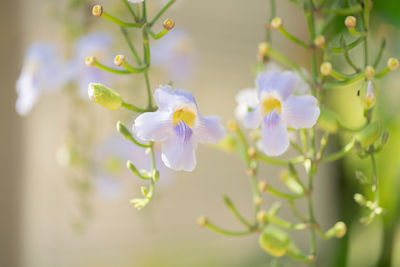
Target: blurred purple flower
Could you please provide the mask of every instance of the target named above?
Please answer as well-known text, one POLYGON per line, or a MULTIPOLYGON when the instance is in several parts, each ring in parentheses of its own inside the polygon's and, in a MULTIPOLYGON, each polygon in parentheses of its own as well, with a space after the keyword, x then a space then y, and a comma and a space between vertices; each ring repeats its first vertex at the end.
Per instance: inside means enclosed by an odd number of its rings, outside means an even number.
POLYGON ((47 42, 34 42, 28 49, 25 56, 21 73, 16 83, 16 89, 18 96, 16 103, 16 111, 22 116, 27 115, 31 110, 38 100, 39 96, 44 92, 54 92, 60 90, 65 84, 67 78, 64 72, 63 73, 62 63, 58 55, 58 48, 55 44, 47 42))
POLYGON ((186 81, 192 79, 196 57, 193 42, 188 33, 182 29, 176 28, 172 30, 159 40, 155 42, 154 46, 152 48, 151 60, 152 65, 162 68, 173 81, 186 81))

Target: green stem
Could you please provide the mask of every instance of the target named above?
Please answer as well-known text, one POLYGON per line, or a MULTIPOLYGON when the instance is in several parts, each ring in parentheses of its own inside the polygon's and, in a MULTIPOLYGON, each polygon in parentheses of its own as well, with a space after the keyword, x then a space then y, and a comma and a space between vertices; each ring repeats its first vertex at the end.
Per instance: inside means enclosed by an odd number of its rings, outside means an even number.
POLYGON ((111 22, 112 22, 122 27, 132 27, 139 28, 143 25, 140 23, 131 23, 122 21, 119 19, 111 15, 104 11, 103 10, 102 17, 103 17, 111 22))
POLYGON ((376 58, 374 62, 373 66, 375 69, 378 65, 382 57, 383 52, 386 46, 386 40, 387 39, 383 38, 381 44, 380 49, 376 58))
POLYGON ((122 65, 126 70, 132 73, 140 73, 148 69, 148 66, 147 65, 138 67, 135 67, 130 64, 125 60, 122 65))
POLYGON ((301 163, 303 162, 305 158, 302 155, 294 158, 290 160, 282 160, 271 157, 269 157, 260 152, 257 152, 256 156, 256 160, 257 159, 264 162, 276 165, 288 165, 289 163, 296 164, 301 163))
POLYGON ((384 69, 379 73, 375 75, 375 78, 378 79, 383 77, 391 71, 389 68, 390 67, 387 67, 384 69))
POLYGON ((136 61, 139 65, 141 64, 141 60, 135 48, 132 43, 132 42, 129 37, 127 30, 123 27, 120 28, 127 43, 129 48, 134 56, 136 60, 136 61))
POLYGON ((129 11, 136 22, 140 21, 139 20, 138 16, 136 14, 130 5, 127 0, 122 0, 122 1, 125 5, 129 11))
POLYGON ((344 147, 340 150, 328 156, 322 158, 322 161, 325 162, 330 162, 335 161, 343 157, 353 149, 354 147, 355 142, 353 141, 352 141, 349 143, 344 147))
POLYGON ((95 59, 94 67, 96 67, 104 71, 110 72, 116 74, 132 74, 132 72, 125 70, 121 70, 112 68, 104 65, 99 62, 95 59))
POLYGON ((136 168, 132 162, 128 160, 127 162, 127 166, 130 171, 135 174, 140 178, 146 180, 151 179, 151 177, 147 176, 145 176, 136 168))
POLYGON ((237 219, 243 224, 250 229, 254 228, 253 227, 239 212, 236 208, 235 206, 229 198, 228 196, 224 196, 224 201, 225 203, 237 219))
POLYGON ((251 234, 255 230, 250 230, 250 229, 245 231, 239 232, 226 230, 219 227, 218 227, 212 223, 207 220, 204 226, 218 233, 230 236, 242 236, 251 234))
POLYGON ((302 46, 307 49, 310 49, 310 45, 307 44, 295 37, 293 35, 286 31, 286 30, 283 26, 279 28, 279 31, 286 37, 293 42, 298 44, 302 46))
POLYGON ((152 38, 156 40, 161 38, 162 37, 167 33, 170 31, 166 29, 164 29, 160 32, 157 34, 155 34, 149 27, 148 30, 149 34, 153 37, 152 38))
POLYGON ((361 12, 363 10, 361 6, 362 5, 355 5, 357 6, 352 6, 347 8, 339 9, 336 8, 332 9, 322 9, 322 14, 333 14, 343 16, 350 15, 361 12))
POLYGON ((151 21, 149 24, 150 24, 150 26, 154 25, 154 24, 166 11, 176 0, 170 0, 157 14, 151 21))
POLYGON ((138 113, 151 112, 155 111, 157 109, 153 108, 147 108, 145 109, 137 107, 131 104, 127 103, 123 101, 122 100, 122 104, 121 106, 127 109, 138 113))
POLYGON ((266 191, 273 195, 274 195, 278 197, 290 200, 298 199, 303 197, 305 196, 304 194, 294 195, 281 192, 273 188, 268 185, 266 189, 266 191))
MULTIPOLYGON (((363 40, 363 38, 357 38, 357 39, 349 44, 345 44, 345 45, 347 49, 347 51, 349 51, 354 48, 358 46, 363 40)), ((342 46, 341 47, 333 48, 332 47, 331 52, 336 54, 339 53, 344 53, 344 50, 342 46)))
MULTIPOLYGON (((275 0, 270 0, 270 15, 268 21, 268 25, 276 15, 276 5, 275 0)), ((266 27, 266 38, 267 42, 271 44, 272 42, 271 30, 270 27, 266 27)))

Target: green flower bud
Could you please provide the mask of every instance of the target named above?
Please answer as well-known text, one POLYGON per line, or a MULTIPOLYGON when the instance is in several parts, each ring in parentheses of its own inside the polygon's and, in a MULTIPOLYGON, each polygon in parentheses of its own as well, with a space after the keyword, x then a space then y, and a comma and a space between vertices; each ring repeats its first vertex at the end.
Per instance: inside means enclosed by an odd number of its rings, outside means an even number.
POLYGON ((280 178, 291 191, 296 194, 300 195, 304 193, 304 192, 303 188, 295 178, 290 172, 289 170, 283 170, 280 174, 280 178))
POLYGON ((322 107, 320 115, 317 122, 318 127, 323 130, 330 133, 336 133, 338 130, 339 126, 339 122, 337 117, 335 113, 327 109, 323 108, 322 107))
POLYGON ((122 99, 120 95, 116 92, 109 88, 101 84, 97 83, 89 83, 88 93, 90 100, 101 105, 106 108, 110 109, 111 110, 115 110, 121 107, 122 103, 122 99))
POLYGON ((356 133, 354 137, 356 141, 360 144, 362 148, 366 148, 375 143, 376 140, 381 136, 382 130, 382 126, 380 121, 376 121, 369 124, 360 131, 356 133))
POLYGON ((331 228, 326 232, 326 237, 329 238, 335 237, 337 238, 341 238, 346 234, 347 230, 347 228, 344 222, 339 221, 331 228))
POLYGON ((259 244, 266 252, 275 257, 281 257, 286 254, 287 251, 290 244, 290 240, 288 234, 285 232, 271 225, 268 225, 260 236, 259 239, 259 244))

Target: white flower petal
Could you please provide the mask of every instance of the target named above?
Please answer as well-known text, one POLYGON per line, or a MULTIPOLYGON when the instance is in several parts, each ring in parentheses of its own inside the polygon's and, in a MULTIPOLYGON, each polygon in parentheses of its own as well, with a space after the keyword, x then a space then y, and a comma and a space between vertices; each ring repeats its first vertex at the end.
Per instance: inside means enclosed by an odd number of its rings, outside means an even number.
POLYGON ((177 171, 181 170, 188 171, 193 171, 196 165, 196 161, 195 150, 197 146, 197 140, 193 137, 191 129, 185 124, 181 123, 175 127, 175 134, 171 135, 163 144, 162 149, 162 159, 164 163, 167 167, 177 171))
POLYGON ((257 89, 251 88, 247 88, 242 90, 237 94, 235 99, 238 104, 238 105, 235 110, 235 116, 242 124, 247 114, 249 113, 249 109, 254 109, 257 105, 259 102, 258 100, 257 89))
POLYGON ((308 95, 304 95, 300 96, 290 95, 283 104, 282 109, 282 119, 287 125, 296 129, 303 128, 309 128, 313 127, 317 120, 319 116, 320 112, 317 99, 315 97, 308 95))
POLYGON ((204 117, 199 117, 199 123, 194 130, 194 134, 197 140, 202 143, 216 143, 220 141, 224 136, 225 135, 225 131, 224 127, 220 124, 221 119, 220 117, 214 116, 206 116, 204 117))
POLYGON ((290 143, 289 140, 287 128, 278 114, 274 111, 273 111, 263 118, 262 129, 262 143, 263 151, 269 156, 277 156, 283 154, 288 148, 290 143))
POLYGON ((260 125, 262 121, 263 117, 263 116, 260 104, 257 107, 250 112, 247 113, 244 119, 243 124, 245 128, 252 129, 257 129, 260 125))
POLYGON ((133 131, 140 139, 148 141, 159 141, 161 142, 166 140, 173 132, 172 121, 170 112, 160 111, 155 112, 150 112, 144 113, 137 117, 134 123, 133 127, 133 131))
MULTIPOLYGON (((296 72, 294 73, 296 80, 295 92, 301 95, 309 93, 311 89, 309 84, 302 78, 298 72, 296 72)), ((304 69, 302 67, 301 71, 304 75, 306 78, 310 78, 310 76, 308 72, 304 69)))

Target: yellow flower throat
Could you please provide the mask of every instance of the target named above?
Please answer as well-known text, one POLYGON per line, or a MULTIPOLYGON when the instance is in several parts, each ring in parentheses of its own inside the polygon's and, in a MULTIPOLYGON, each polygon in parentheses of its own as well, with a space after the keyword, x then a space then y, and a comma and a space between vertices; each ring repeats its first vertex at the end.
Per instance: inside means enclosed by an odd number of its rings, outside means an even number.
POLYGON ((264 98, 261 103, 263 115, 267 115, 269 113, 273 110, 275 110, 279 115, 281 112, 281 104, 280 100, 272 96, 267 96, 269 97, 264 98))
POLYGON ((188 126, 191 128, 193 128, 195 123, 196 115, 193 111, 183 108, 176 110, 173 114, 173 126, 175 126, 181 122, 182 121, 188 126))

